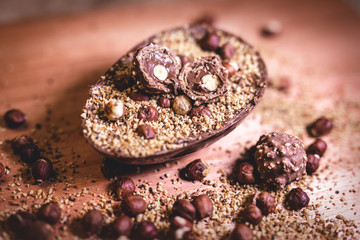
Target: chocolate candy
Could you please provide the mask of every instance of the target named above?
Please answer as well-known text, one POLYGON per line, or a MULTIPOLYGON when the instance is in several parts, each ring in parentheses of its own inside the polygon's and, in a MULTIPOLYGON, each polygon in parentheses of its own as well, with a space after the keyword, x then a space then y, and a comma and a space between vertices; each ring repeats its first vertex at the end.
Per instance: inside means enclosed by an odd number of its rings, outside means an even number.
POLYGON ((174 52, 167 48, 159 45, 151 44, 145 47, 144 47, 137 52, 135 56, 133 61, 133 65, 134 69, 133 74, 139 88, 145 91, 145 92, 158 94, 161 93, 169 93, 177 90, 178 86, 178 81, 177 77, 179 73, 181 66, 181 62, 174 52))
POLYGON ((299 180, 305 172, 307 160, 303 142, 299 138, 285 133, 274 132, 262 135, 256 145, 255 156, 257 167, 262 179, 272 185, 279 187, 283 187, 287 184, 295 180, 299 180))
POLYGON ((190 98, 195 101, 194 105, 198 106, 203 103, 214 102, 219 96, 223 95, 227 92, 226 81, 228 77, 228 71, 222 65, 219 56, 212 56, 210 57, 200 57, 192 62, 185 65, 180 73, 179 77, 180 87, 185 94, 190 98))

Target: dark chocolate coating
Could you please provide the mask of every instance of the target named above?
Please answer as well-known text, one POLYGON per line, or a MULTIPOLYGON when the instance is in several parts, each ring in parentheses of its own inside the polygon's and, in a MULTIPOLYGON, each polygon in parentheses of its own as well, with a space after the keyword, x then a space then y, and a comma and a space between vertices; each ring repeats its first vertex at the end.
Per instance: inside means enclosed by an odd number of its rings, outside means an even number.
POLYGON ((287 184, 295 180, 299 180, 304 175, 306 168, 307 158, 303 143, 299 138, 285 133, 274 132, 262 135, 256 145, 255 155, 255 159, 257 166, 257 168, 263 180, 272 185, 279 187, 283 187, 287 184))
POLYGON ((227 92, 226 81, 228 77, 228 73, 226 69, 222 66, 220 58, 217 56, 212 56, 210 57, 200 57, 196 59, 192 62, 186 64, 182 69, 179 76, 180 87, 185 94, 190 98, 196 102, 193 104, 197 106, 201 104, 215 101, 219 96, 223 95, 227 92), (215 90, 209 89, 205 85, 203 80, 205 75, 211 75, 216 76, 218 80, 217 82, 218 86, 215 90))
POLYGON ((175 53, 166 47, 153 44, 150 44, 138 50, 134 57, 133 66, 134 71, 132 73, 136 81, 138 87, 146 92, 151 93, 159 94, 160 93, 169 93, 177 90, 178 86, 178 79, 177 79, 181 66, 181 62, 175 53), (154 71, 157 65, 165 68, 167 72, 166 79, 159 79, 154 71))

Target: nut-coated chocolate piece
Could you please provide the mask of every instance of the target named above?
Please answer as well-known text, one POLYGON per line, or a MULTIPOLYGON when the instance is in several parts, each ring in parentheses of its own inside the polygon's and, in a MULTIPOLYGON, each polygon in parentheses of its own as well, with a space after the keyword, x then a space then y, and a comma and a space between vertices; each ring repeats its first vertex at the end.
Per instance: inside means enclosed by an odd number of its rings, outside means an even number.
POLYGON ((199 117, 206 116, 210 116, 208 117, 212 116, 212 114, 211 110, 204 106, 205 105, 202 105, 195 107, 190 111, 189 115, 191 118, 196 117, 201 118, 199 117))
POLYGON ((144 137, 146 139, 154 139, 156 136, 156 134, 154 130, 151 125, 145 124, 141 125, 139 125, 137 129, 137 131, 138 135, 144 137))
POLYGON ((210 199, 208 195, 204 194, 203 194, 196 197, 192 204, 193 204, 196 210, 198 218, 201 219, 211 216, 214 210, 213 204, 211 199, 210 199))
POLYGON ((56 224, 60 220, 61 216, 61 209, 59 205, 57 203, 53 202, 48 202, 50 203, 45 204, 39 209, 37 217, 38 217, 38 219, 48 223, 52 225, 56 224))
POLYGON ((239 183, 248 184, 255 183, 254 168, 254 167, 251 163, 247 162, 243 162, 241 163, 240 163, 236 170, 236 176, 239 183))
POLYGON ((244 224, 238 224, 233 231, 231 235, 230 240, 251 240, 255 237, 254 236, 251 229, 246 225, 244 224))
POLYGON ((177 90, 178 86, 178 76, 181 66, 180 60, 175 53, 166 47, 152 44, 144 47, 138 51, 135 55, 133 63, 134 69, 133 74, 139 88, 149 93, 169 93, 177 90))
POLYGON ((191 101, 187 96, 183 95, 178 95, 180 96, 176 96, 173 102, 173 109, 176 114, 185 115, 192 109, 192 106, 191 101))
POLYGON ((220 54, 223 59, 228 59, 235 55, 236 50, 232 44, 231 43, 227 43, 223 45, 220 50, 220 54))
POLYGON ((115 220, 112 225, 116 236, 118 237, 121 236, 130 236, 133 225, 133 220, 129 217, 125 215, 122 215, 115 219, 115 220))
POLYGON ((262 179, 268 183, 277 187, 283 187, 287 184, 295 180, 300 180, 306 171, 306 166, 307 158, 303 143, 299 138, 285 133, 274 132, 262 135, 256 145, 255 156, 257 167, 262 179))
POLYGON ((184 171, 184 175, 187 179, 192 180, 201 180, 207 176, 210 170, 210 169, 207 163, 204 161, 200 159, 196 159, 188 164, 185 168, 184 171))
POLYGON ((35 161, 32 167, 32 174, 34 178, 35 179, 46 180, 50 178, 53 174, 53 166, 51 161, 47 159, 43 158, 40 158, 35 161))
POLYGON ((218 47, 220 40, 219 36, 215 33, 209 32, 208 31, 205 35, 199 42, 200 47, 204 50, 211 51, 216 51, 216 50, 218 47))
POLYGON ((158 231, 155 225, 151 222, 147 221, 143 221, 138 224, 134 232, 133 237, 134 240, 152 240, 158 237, 158 231))
POLYGON ((319 155, 315 154, 307 154, 308 161, 307 162, 306 170, 308 175, 312 175, 315 171, 316 172, 319 167, 320 158, 319 155))
POLYGON ((122 198, 131 195, 135 190, 135 185, 132 179, 128 177, 120 177, 120 178, 113 182, 113 190, 116 194, 118 198, 122 198))
POLYGON ((30 164, 35 162, 40 156, 40 152, 38 148, 35 144, 29 144, 25 146, 21 149, 20 156, 21 160, 26 163, 30 164))
POLYGON ((107 118, 112 121, 115 121, 119 119, 125 115, 125 107, 124 102, 118 99, 111 99, 105 106, 104 111, 107 118))
POLYGON ((86 212, 82 219, 82 225, 85 232, 90 235, 99 233, 102 228, 104 219, 102 213, 98 210, 93 209, 86 212))
POLYGON ((3 163, 0 162, 0 179, 5 173, 5 165, 4 167, 3 163))
POLYGON ((309 125, 307 129, 310 135, 314 137, 319 137, 327 134, 330 133, 333 127, 333 122, 325 117, 321 117, 317 119, 313 122, 313 123, 309 125))
POLYGON ((287 198, 287 202, 289 206, 292 210, 299 210, 307 206, 308 206, 310 199, 306 193, 300 188, 294 188, 288 193, 287 198))
POLYGON ((33 215, 27 212, 26 212, 19 210, 14 214, 9 217, 7 221, 9 229, 15 232, 16 232, 17 235, 22 235, 26 228, 31 225, 34 221, 35 219, 33 215))
POLYGON ((4 119, 8 127, 13 129, 22 126, 26 123, 26 115, 21 111, 17 109, 12 109, 8 111, 7 111, 4 116, 4 119))
POLYGON ((221 62, 219 56, 213 56, 211 57, 200 57, 196 59, 192 62, 185 65, 182 69, 180 73, 179 78, 180 87, 184 93, 194 101, 196 106, 200 105, 202 103, 206 103, 215 101, 218 97, 224 95, 227 91, 227 87, 226 83, 228 76, 228 72, 221 62))
POLYGON ((256 205, 250 204, 244 210, 242 214, 245 220, 254 225, 255 225, 259 224, 262 220, 262 213, 261 211, 256 205))
POLYGON ((147 95, 143 93, 139 92, 130 92, 128 95, 130 99, 134 100, 135 101, 149 101, 150 99, 151 98, 147 95))
POLYGON ((158 99, 157 103, 160 107, 165 108, 170 108, 171 106, 171 102, 169 98, 162 96, 158 99))
POLYGON ((13 150, 15 154, 19 154, 20 153, 22 148, 27 145, 32 144, 34 143, 32 138, 30 136, 24 135, 22 135, 15 138, 11 141, 11 145, 13 150))
POLYGON ((270 194, 271 193, 265 192, 261 192, 256 198, 255 200, 257 208, 258 207, 259 207, 263 215, 267 215, 271 213, 275 212, 276 206, 277 205, 276 202, 275 197, 270 194))
POLYGON ((134 217, 144 212, 147 208, 147 204, 146 202, 141 196, 137 195, 131 195, 124 197, 122 202, 121 205, 124 212, 128 215, 132 217, 134 217))
POLYGON ((49 240, 53 239, 54 235, 54 230, 51 225, 48 224, 42 221, 36 220, 38 221, 36 221, 26 228, 25 232, 22 237, 23 239, 28 240, 40 239, 43 240, 49 240))
POLYGON ((147 121, 157 121, 158 117, 158 112, 156 108, 152 106, 145 106, 139 110, 138 117, 140 120, 147 121))
POLYGON ((327 148, 327 144, 324 140, 317 138, 307 149, 307 153, 310 154, 316 154, 320 156, 321 157, 323 156, 327 148))
POLYGON ((196 209, 192 203, 188 200, 184 199, 177 199, 173 206, 173 215, 176 216, 180 216, 192 222, 196 219, 196 209))

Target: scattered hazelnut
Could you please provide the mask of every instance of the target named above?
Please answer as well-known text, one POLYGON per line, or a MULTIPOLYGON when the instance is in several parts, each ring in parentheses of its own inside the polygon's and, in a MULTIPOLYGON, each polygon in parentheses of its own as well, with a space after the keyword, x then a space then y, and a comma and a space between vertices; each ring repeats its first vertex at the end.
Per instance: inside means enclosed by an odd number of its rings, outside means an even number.
POLYGON ((208 164, 204 161, 200 159, 196 159, 188 164, 185 168, 184 171, 184 175, 187 179, 192 180, 201 180, 207 176, 210 170, 208 164))
POLYGON ((45 204, 39 209, 38 214, 38 219, 48 223, 52 225, 56 224, 60 219, 61 217, 61 209, 57 203, 53 202, 48 202, 50 203, 45 204))
POLYGON ((227 43, 223 45, 220 50, 220 54, 223 59, 228 59, 232 57, 235 53, 236 51, 234 47, 231 43, 227 43))
POLYGON ((192 222, 191 222, 184 218, 180 216, 175 216, 170 220, 170 224, 171 228, 175 229, 186 228, 190 229, 191 230, 193 225, 192 222))
POLYGON ((147 208, 147 204, 146 202, 141 196, 137 195, 130 195, 125 197, 124 196, 122 203, 122 208, 125 213, 132 217, 134 217, 144 212, 147 208))
POLYGON ((162 96, 162 97, 159 98, 157 102, 158 105, 163 108, 169 108, 171 107, 171 103, 170 99, 167 98, 162 96))
POLYGON ((183 66, 190 61, 188 57, 184 55, 178 55, 178 56, 180 59, 182 66, 183 66))
POLYGON ((33 140, 30 136, 24 135, 22 135, 15 138, 11 141, 11 145, 13 150, 15 154, 19 154, 20 153, 22 148, 27 145, 32 144, 33 144, 33 140))
POLYGON ((138 117, 140 120, 147 121, 157 121, 158 117, 158 112, 156 108, 152 106, 147 106, 145 107, 144 107, 139 110, 138 117))
POLYGON ((201 219, 208 217, 212 215, 214 209, 212 201, 206 194, 202 194, 197 197, 196 198, 193 202, 193 204, 196 210, 198 216, 200 220, 201 219))
POLYGON ((196 209, 192 203, 188 200, 184 199, 177 199, 173 206, 173 215, 176 216, 180 216, 192 222, 195 220, 196 216, 196 209))
POLYGON ((255 205, 251 204, 246 207, 243 212, 243 216, 245 220, 254 225, 255 225, 259 224, 262 220, 262 213, 260 209, 255 205))
POLYGON ((244 184, 248 184, 255 183, 254 170, 254 166, 248 162, 242 162, 238 167, 236 172, 236 176, 239 182, 240 183, 244 184))
POLYGON ((106 116, 109 120, 114 121, 119 119, 125 115, 125 106, 123 102, 121 100, 117 99, 111 99, 105 106, 105 110, 104 108, 105 114, 106 116))
POLYGON ((15 232, 19 235, 22 235, 26 228, 31 225, 34 221, 34 216, 31 214, 30 213, 19 210, 14 214, 9 217, 7 221, 10 230, 11 230, 15 232))
POLYGON ((5 173, 5 167, 0 161, 0 179, 5 173))
POLYGON ((26 115, 22 112, 20 110, 14 109, 10 109, 12 110, 7 111, 4 116, 4 119, 8 127, 13 129, 16 128, 17 128, 25 124, 26 122, 26 115))
POLYGON ((28 240, 40 239, 43 240, 49 240, 53 239, 54 235, 54 230, 51 225, 48 224, 42 221, 36 220, 38 221, 36 221, 26 228, 25 232, 23 235, 23 239, 28 240))
POLYGON ((294 188, 288 193, 287 198, 287 202, 289 206, 292 210, 299 210, 303 208, 304 207, 308 206, 310 200, 307 194, 300 188, 294 188))
POLYGON ((319 155, 315 154, 307 154, 308 162, 307 160, 306 170, 308 175, 312 175, 319 167, 319 161, 320 159, 319 155))
POLYGON ((289 89, 291 85, 291 83, 289 79, 290 78, 284 77, 283 76, 280 80, 279 85, 277 87, 278 90, 282 92, 285 92, 286 93, 289 89))
POLYGON ((151 125, 145 124, 141 125, 139 125, 137 129, 137 131, 138 135, 144 137, 146 139, 154 139, 156 136, 156 134, 154 130, 151 125))
POLYGON ((316 154, 320 156, 321 157, 323 156, 327 148, 327 146, 326 142, 321 139, 316 139, 307 149, 307 153, 310 154, 316 154))
POLYGON ((34 178, 35 179, 46 180, 50 178, 53 174, 53 166, 51 160, 41 158, 36 160, 32 167, 32 174, 34 178))
POLYGON ((173 102, 173 109, 175 112, 176 113, 181 115, 185 115, 191 110, 192 106, 191 101, 187 96, 183 95, 176 96, 173 102))
POLYGON ((213 25, 215 21, 215 20, 214 16, 209 14, 206 14, 202 16, 195 20, 194 21, 192 24, 202 24, 210 26, 214 26, 213 25))
POLYGON ((150 99, 151 98, 147 95, 139 92, 132 92, 128 94, 129 98, 130 98, 135 101, 149 101, 150 99))
POLYGON ((228 76, 230 77, 232 76, 237 72, 238 68, 237 64, 234 62, 223 62, 222 64, 228 71, 228 76))
POLYGON ((206 74, 208 75, 204 75, 201 79, 201 83, 200 85, 201 87, 210 91, 215 91, 218 87, 220 84, 220 82, 218 76, 211 74, 206 74))
POLYGON ((255 237, 254 236, 251 229, 246 225, 244 224, 238 224, 233 231, 231 235, 231 236, 230 240, 251 240, 255 237))
POLYGON ((205 116, 209 116, 209 118, 212 114, 211 110, 204 106, 205 105, 201 105, 196 107, 195 107, 190 111, 189 115, 191 118, 196 117, 201 118, 199 117, 205 116))
POLYGON ((26 163, 34 163, 40 156, 40 152, 38 148, 35 144, 29 144, 25 146, 21 149, 20 156, 21 160, 26 163))
POLYGON ((270 213, 271 213, 275 212, 276 206, 276 202, 274 197, 269 193, 265 192, 261 192, 257 197, 256 200, 256 204, 260 209, 263 215, 267 215, 270 213))
POLYGON ((333 127, 333 123, 331 120, 324 117, 321 117, 317 119, 307 127, 307 129, 309 133, 312 137, 319 137, 327 134, 330 133, 333 127))
POLYGON ((84 231, 90 235, 98 233, 102 228, 103 222, 103 217, 102 213, 98 210, 93 209, 86 212, 82 219, 82 223, 84 231))
POLYGON ((133 222, 131 218, 125 215, 123 215, 119 217, 115 219, 115 220, 113 223, 113 229, 117 237, 118 236, 130 236, 133 225, 133 222))
POLYGON ((128 177, 122 177, 113 182, 114 190, 114 191, 118 197, 118 198, 122 198, 132 194, 135 190, 135 185, 132 179, 128 177))
POLYGON ((276 20, 271 20, 262 28, 261 33, 264 37, 268 37, 277 35, 281 33, 282 31, 282 26, 280 22, 276 20))
POLYGON ((217 34, 213 33, 207 32, 205 36, 201 39, 199 43, 200 47, 204 50, 211 51, 215 51, 218 47, 220 40, 219 36, 217 34))
POLYGON ((163 81, 167 79, 168 75, 167 69, 162 65, 156 65, 153 70, 154 76, 159 79, 157 80, 163 81))
POLYGON ((134 240, 152 240, 158 237, 158 231, 157 229, 153 223, 148 221, 143 221, 138 224, 134 232, 133 237, 134 240))

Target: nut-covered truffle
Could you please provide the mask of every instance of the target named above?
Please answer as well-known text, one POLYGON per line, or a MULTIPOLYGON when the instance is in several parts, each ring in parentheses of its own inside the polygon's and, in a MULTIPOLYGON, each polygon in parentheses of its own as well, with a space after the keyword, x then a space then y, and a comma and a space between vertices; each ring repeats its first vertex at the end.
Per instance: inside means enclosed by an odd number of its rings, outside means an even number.
POLYGON ((219 56, 213 56, 211 57, 200 57, 190 63, 187 63, 182 69, 179 76, 180 87, 186 95, 196 102, 195 103, 196 107, 202 103, 212 102, 215 101, 218 97, 224 95, 227 91, 226 81, 228 77, 228 72, 225 67, 221 63, 219 56))
POLYGON ((149 93, 169 93, 175 91, 178 87, 178 75, 181 67, 181 63, 180 59, 176 55, 176 54, 166 47, 151 44, 145 47, 144 47, 137 52, 135 56, 133 61, 134 69, 133 73, 139 88, 149 93))
POLYGON ((307 158, 303 142, 297 137, 284 133, 274 132, 262 135, 256 145, 255 155, 255 159, 257 166, 257 168, 263 180, 272 185, 279 187, 283 187, 287 184, 292 182, 292 181, 301 179, 306 169, 307 158))
POLYGON ((117 99, 111 99, 105 106, 105 110, 104 108, 105 114, 106 116, 109 120, 114 121, 119 119, 125 115, 125 106, 123 102, 121 100, 117 99))

